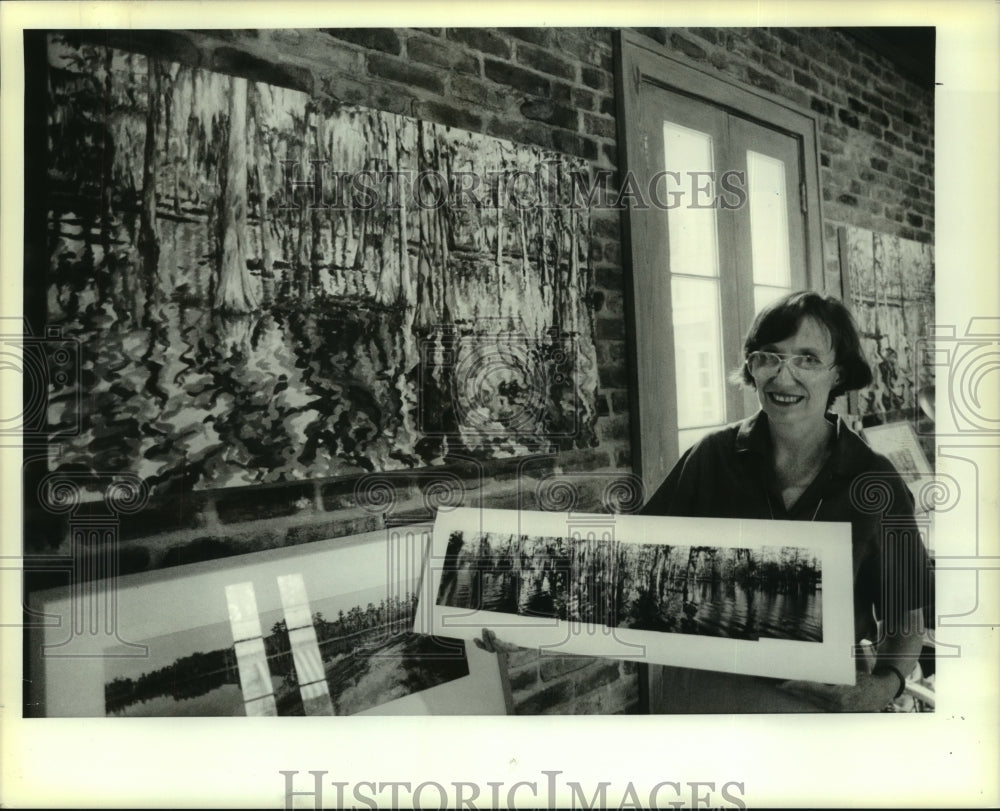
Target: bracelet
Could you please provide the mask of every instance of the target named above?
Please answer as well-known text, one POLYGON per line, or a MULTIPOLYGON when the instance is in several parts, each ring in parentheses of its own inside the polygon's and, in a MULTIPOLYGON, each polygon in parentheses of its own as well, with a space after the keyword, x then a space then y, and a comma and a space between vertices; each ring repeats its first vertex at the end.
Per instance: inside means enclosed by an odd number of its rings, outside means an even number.
POLYGON ((872 671, 872 675, 881 675, 882 673, 891 672, 895 674, 899 680, 899 687, 892 700, 894 700, 900 697, 904 691, 906 683, 906 679, 900 670, 893 665, 880 663, 872 671))

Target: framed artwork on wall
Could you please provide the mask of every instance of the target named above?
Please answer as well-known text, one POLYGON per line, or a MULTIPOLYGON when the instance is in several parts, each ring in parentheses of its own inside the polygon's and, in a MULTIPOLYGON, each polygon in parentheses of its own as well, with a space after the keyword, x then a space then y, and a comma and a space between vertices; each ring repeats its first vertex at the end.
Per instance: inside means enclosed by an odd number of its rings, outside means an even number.
POLYGON ((931 245, 852 226, 840 228, 838 232, 843 298, 857 321, 863 348, 871 366, 874 379, 871 385, 849 396, 850 409, 867 426, 902 420, 918 420, 922 418, 918 400, 920 393, 934 386, 934 365, 920 355, 922 341, 927 339, 934 321, 934 253, 931 245))
MULTIPOLYGON (((50 442, 48 472, 138 476, 151 496, 349 476, 441 465, 454 455, 486 461, 596 445, 598 378, 592 319, 589 210, 568 195, 588 162, 539 148, 340 101, 336 98, 161 58, 148 35, 141 53, 102 43, 99 33, 62 32, 43 36, 48 93, 40 129, 48 146, 29 143, 28 166, 41 167, 27 207, 47 220, 28 278, 37 310, 25 317, 71 348, 63 375, 50 377, 45 425, 50 442)), ((83 499, 99 500, 101 486, 82 481, 83 499)))
POLYGON ((906 422, 894 422, 886 424, 872 426, 863 430, 863 437, 873 449, 888 458, 902 477, 914 496, 915 508, 918 513, 933 509, 934 504, 930 492, 924 489, 934 483, 934 472, 929 463, 910 423, 906 422))

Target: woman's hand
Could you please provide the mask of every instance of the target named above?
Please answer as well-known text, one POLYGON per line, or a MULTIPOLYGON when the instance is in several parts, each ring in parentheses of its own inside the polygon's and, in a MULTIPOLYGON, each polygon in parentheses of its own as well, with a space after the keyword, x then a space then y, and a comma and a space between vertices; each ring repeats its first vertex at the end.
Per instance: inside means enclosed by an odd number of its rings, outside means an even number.
POLYGON ((867 673, 857 673, 855 686, 834 685, 808 681, 788 681, 779 685, 780 688, 814 703, 828 711, 835 712, 876 712, 884 708, 894 697, 899 687, 899 680, 892 672, 886 674, 875 675, 867 673))

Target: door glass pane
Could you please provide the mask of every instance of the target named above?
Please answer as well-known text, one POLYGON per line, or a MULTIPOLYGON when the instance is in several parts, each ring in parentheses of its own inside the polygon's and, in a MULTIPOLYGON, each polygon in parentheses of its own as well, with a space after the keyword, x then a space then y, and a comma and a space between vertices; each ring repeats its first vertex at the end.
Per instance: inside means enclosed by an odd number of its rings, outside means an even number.
POLYGON ((755 315, 760 312, 763 307, 772 301, 790 292, 791 287, 774 287, 759 285, 754 286, 754 311, 755 315))
POLYGON ((785 165, 780 161, 755 151, 747 151, 747 166, 748 170, 747 187, 750 214, 751 234, 751 249, 754 283, 787 288, 791 286, 791 273, 789 251, 788 205, 785 178, 785 165))
POLYGON ((671 273, 718 277, 718 254, 716 220, 716 209, 712 203, 716 192, 709 175, 692 174, 693 172, 713 172, 712 139, 710 135, 665 121, 663 126, 664 140, 664 169, 677 175, 667 177, 657 188, 659 198, 670 207, 667 213, 671 273))
POLYGON ((696 443, 700 439, 707 434, 720 427, 716 425, 708 426, 678 431, 678 454, 682 454, 696 443))
POLYGON ((715 280, 672 277, 671 282, 672 306, 677 394, 678 430, 718 425, 725 421, 725 377, 722 353, 719 295, 719 282, 715 280))

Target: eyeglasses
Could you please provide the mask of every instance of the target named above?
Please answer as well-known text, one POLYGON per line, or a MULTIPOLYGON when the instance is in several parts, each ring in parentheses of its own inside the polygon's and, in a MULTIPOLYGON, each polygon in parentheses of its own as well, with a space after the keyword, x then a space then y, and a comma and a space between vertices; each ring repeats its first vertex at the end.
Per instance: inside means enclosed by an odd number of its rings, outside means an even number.
POLYGON ((788 364, 796 372, 807 374, 815 374, 831 369, 833 364, 827 364, 814 355, 786 354, 764 351, 754 351, 747 356, 746 365, 751 375, 755 376, 772 376, 778 373, 782 364, 788 364))

